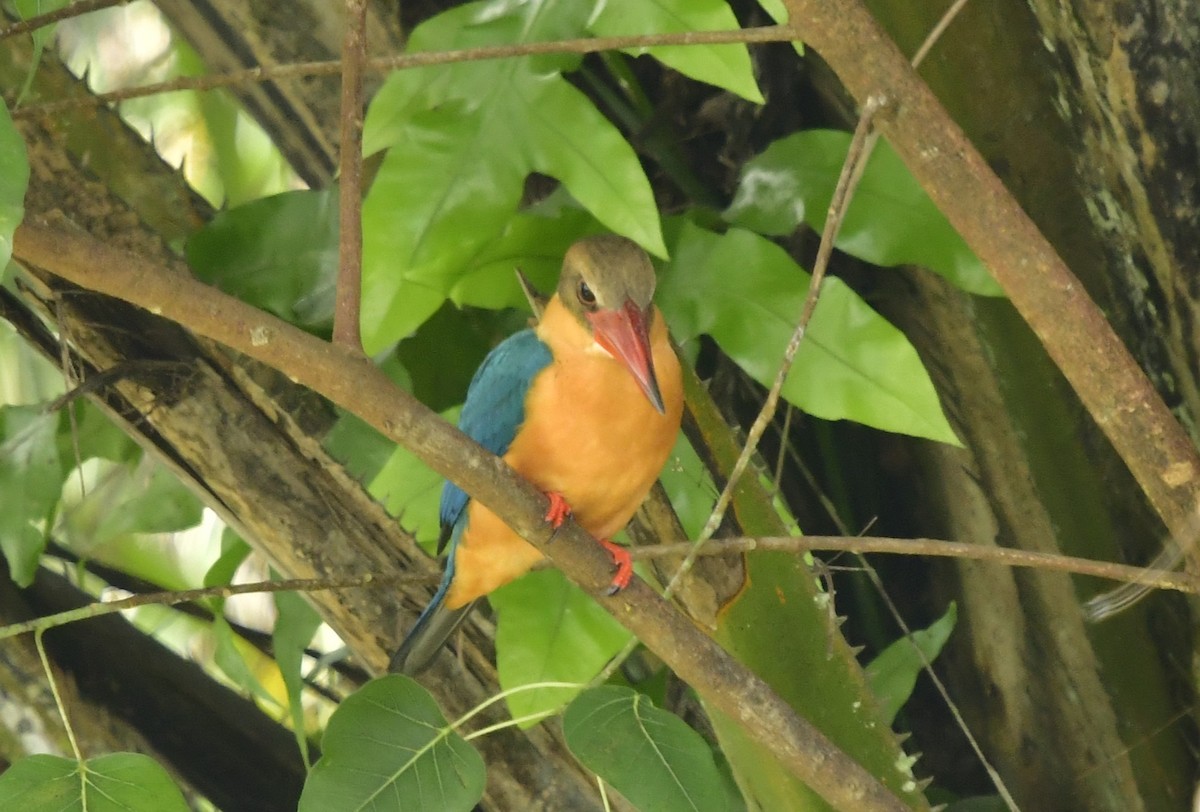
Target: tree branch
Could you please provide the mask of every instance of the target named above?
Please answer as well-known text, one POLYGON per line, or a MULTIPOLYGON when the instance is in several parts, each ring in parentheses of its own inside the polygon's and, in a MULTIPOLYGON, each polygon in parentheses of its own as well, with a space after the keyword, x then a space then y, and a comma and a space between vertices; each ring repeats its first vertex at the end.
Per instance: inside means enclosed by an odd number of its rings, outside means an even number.
POLYGON ((290 325, 184 275, 166 273, 153 264, 82 234, 61 217, 50 216, 22 224, 14 236, 14 257, 81 286, 127 301, 274 367, 360 417, 389 438, 405 446, 433 469, 465 489, 541 551, 640 639, 713 706, 737 720, 752 737, 775 752, 790 771, 837 808, 860 810, 907 808, 887 788, 776 695, 772 690, 636 577, 629 587, 611 598, 601 596, 610 579, 611 562, 605 551, 573 521, 552 534, 543 520, 548 499, 502 462, 392 383, 363 356, 308 335, 290 325))
POLYGON ((339 265, 337 277, 333 335, 334 342, 354 351, 361 352, 360 315, 362 252, 363 248, 361 222, 363 100, 363 79, 366 43, 365 34, 366 0, 347 0, 347 25, 343 49, 344 71, 342 75, 339 204, 339 265))
POLYGON ((0 41, 22 34, 32 32, 60 21, 82 15, 113 6, 126 4, 130 0, 77 0, 79 1, 46 13, 34 16, 9 25, 0 29, 0 41))
MULTIPOLYGON (((688 32, 573 39, 439 51, 416 52, 365 60, 364 69, 377 73, 460 62, 563 53, 587 54, 620 49, 665 46, 712 44, 785 42, 796 39, 796 31, 788 26, 766 26, 755 28, 724 31, 688 32)), ((248 83, 340 74, 344 67, 341 59, 272 66, 262 66, 206 77, 182 77, 164 82, 23 107, 11 112, 14 119, 53 114, 77 107, 116 102, 180 90, 205 91, 248 83)))
MULTIPOLYGON (((851 94, 861 103, 876 95, 890 102, 876 117, 876 123, 927 193, 994 276, 1074 389, 1095 423, 1101 428, 1173 535, 1183 532, 1196 502, 1200 472, 1200 456, 1149 381, 1082 286, 892 42, 858 0, 785 0, 792 25, 804 33, 805 40, 828 62, 851 94)), ((1200 557, 1194 545, 1186 551, 1194 567, 1200 567, 1200 557)))
POLYGON ((690 541, 639 547, 630 550, 633 560, 650 560, 682 557, 693 553, 696 557, 737 554, 758 550, 793 552, 826 551, 941 557, 992 562, 1011 567, 1031 568, 1089 576, 1200 595, 1200 580, 1191 575, 1097 560, 1011 548, 936 539, 872 537, 868 536, 804 536, 709 539, 701 546, 690 541))

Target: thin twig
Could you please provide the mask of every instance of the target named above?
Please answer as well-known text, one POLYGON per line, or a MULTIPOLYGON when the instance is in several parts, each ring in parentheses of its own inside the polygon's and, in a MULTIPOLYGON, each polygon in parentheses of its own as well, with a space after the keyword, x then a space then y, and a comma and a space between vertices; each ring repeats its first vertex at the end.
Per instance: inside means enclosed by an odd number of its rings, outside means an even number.
POLYGON ((37 30, 63 20, 68 19, 112 6, 125 4, 129 0, 80 0, 64 7, 14 23, 0 29, 0 41, 15 36, 37 30))
POLYGON ((341 105, 339 212, 339 265, 336 288, 333 341, 354 351, 361 352, 360 315, 362 252, 363 245, 361 223, 362 172, 363 84, 364 65, 366 58, 366 0, 347 0, 347 28, 344 42, 341 105))
POLYGON ((911 64, 914 69, 918 69, 933 47, 938 42, 949 26, 962 10, 969 0, 956 0, 946 11, 930 31, 921 45, 911 59, 911 64))
MULTIPOLYGON (((733 493, 757 448, 758 443, 774 416, 782 389, 813 315, 833 247, 849 198, 853 191, 853 173, 875 112, 883 106, 883 99, 872 96, 864 106, 861 118, 850 145, 848 154, 832 198, 804 304, 796 327, 785 349, 784 356, 763 406, 748 433, 746 442, 704 527, 695 543, 697 550, 712 537, 719 526, 732 499, 733 493)), ((665 589, 665 596, 671 596, 696 559, 694 552, 680 564, 665 589)))
POLYGON ((73 754, 78 762, 82 763, 84 759, 57 683, 53 669, 46 652, 43 637, 44 629, 38 629, 35 638, 35 644, 45 675, 70 744, 73 754))
POLYGON ((710 539, 699 551, 692 541, 631 548, 630 553, 633 560, 654 560, 681 557, 695 551, 697 556, 726 555, 757 551, 776 551, 800 553, 814 551, 830 551, 940 557, 992 562, 1007 566, 1069 573, 1131 583, 1148 584, 1152 587, 1200 595, 1200 578, 1177 572, 1012 548, 925 538, 914 539, 860 536, 803 536, 710 539))
POLYGON ((289 591, 312 591, 358 587, 370 587, 428 580, 425 575, 407 576, 383 576, 370 573, 365 575, 340 578, 316 579, 294 579, 219 586, 178 591, 143 593, 112 601, 104 601, 23 622, 0 627, 0 640, 31 632, 36 632, 77 621, 114 613, 146 605, 161 605, 168 606, 215 597, 225 598, 243 594, 289 591))
MULTIPOLYGON (((705 32, 690 32, 575 39, 438 51, 407 53, 364 61, 364 69, 375 73, 464 62, 561 53, 588 54, 602 51, 661 46, 780 42, 793 40, 797 33, 789 26, 769 26, 747 29, 705 32)), ((181 77, 164 82, 23 107, 12 112, 13 119, 60 113, 65 110, 121 101, 180 90, 204 91, 250 83, 339 74, 342 70, 341 60, 327 60, 272 66, 260 66, 222 74, 202 77, 181 77)))
POLYGON ((977 759, 984 768, 1002 800, 1011 812, 1020 812, 1020 809, 1002 777, 985 754, 977 738, 970 729, 960 709, 943 682, 932 667, 932 663, 920 646, 913 639, 913 633, 885 587, 874 567, 862 558, 867 576, 919 659, 923 670, 929 677, 943 701, 947 706, 956 724, 965 736, 977 759))

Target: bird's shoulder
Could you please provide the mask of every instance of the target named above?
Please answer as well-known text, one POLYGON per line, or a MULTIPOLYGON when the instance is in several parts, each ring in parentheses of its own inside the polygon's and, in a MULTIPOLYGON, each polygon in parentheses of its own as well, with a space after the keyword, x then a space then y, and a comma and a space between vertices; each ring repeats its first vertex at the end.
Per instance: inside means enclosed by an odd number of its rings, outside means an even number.
MULTIPOLYGON (((551 351, 532 329, 526 329, 507 338, 488 354, 471 381, 459 420, 459 429, 496 455, 502 455, 507 451, 523 421, 526 395, 536 375, 554 360, 551 351)), ((440 517, 443 527, 453 525, 462 513, 468 501, 466 493, 448 481, 442 495, 440 517)))

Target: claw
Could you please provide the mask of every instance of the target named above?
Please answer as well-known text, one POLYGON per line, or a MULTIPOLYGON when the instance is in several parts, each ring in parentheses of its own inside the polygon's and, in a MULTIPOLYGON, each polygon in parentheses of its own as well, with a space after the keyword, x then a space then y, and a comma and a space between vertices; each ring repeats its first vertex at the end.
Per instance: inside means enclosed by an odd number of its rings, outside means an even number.
POLYGON ((551 502, 543 519, 548 522, 555 531, 551 536, 550 540, 553 541, 557 531, 565 521, 572 513, 571 507, 566 501, 562 494, 557 492, 548 492, 546 495, 551 502))
POLYGON ((616 570, 608 588, 603 592, 607 596, 613 596, 627 587, 632 578, 633 572, 631 555, 627 549, 608 540, 603 539, 599 542, 609 553, 613 560, 616 570))

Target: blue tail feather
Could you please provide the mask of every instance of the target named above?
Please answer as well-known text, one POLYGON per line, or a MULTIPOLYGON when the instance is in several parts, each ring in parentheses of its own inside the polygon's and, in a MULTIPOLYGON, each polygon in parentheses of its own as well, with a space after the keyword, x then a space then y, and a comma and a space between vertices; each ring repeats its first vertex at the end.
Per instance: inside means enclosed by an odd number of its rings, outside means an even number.
POLYGON ((459 522, 456 526, 454 536, 451 541, 442 580, 438 589, 390 661, 388 672, 415 676, 425 670, 431 663, 446 641, 466 618, 477 600, 457 609, 446 608, 445 600, 454 576, 455 564, 455 548, 460 529, 466 522, 459 522))

